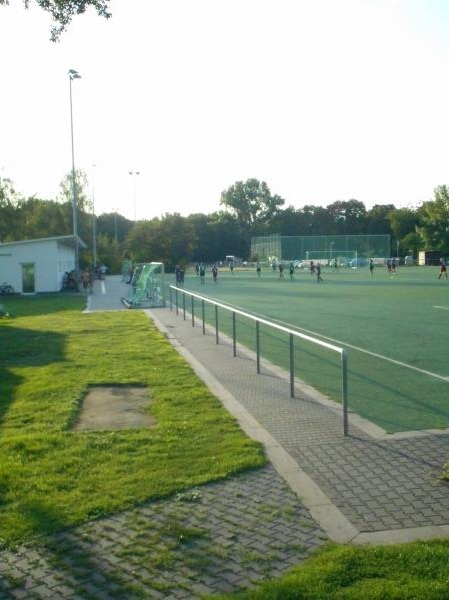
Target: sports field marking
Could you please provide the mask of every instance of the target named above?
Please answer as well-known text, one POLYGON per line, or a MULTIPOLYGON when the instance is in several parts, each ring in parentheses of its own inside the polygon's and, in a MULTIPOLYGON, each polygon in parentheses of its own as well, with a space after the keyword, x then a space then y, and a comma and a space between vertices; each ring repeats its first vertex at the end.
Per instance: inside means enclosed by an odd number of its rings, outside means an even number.
MULTIPOLYGON (((343 341, 332 338, 316 332, 287 323, 278 319, 272 318, 270 317, 271 320, 287 326, 292 329, 296 329, 304 332, 310 335, 322 338, 338 345, 347 347, 391 363, 429 376, 443 381, 448 382, 449 378, 408 364, 370 351, 343 341)), ((260 313, 253 313, 254 315, 261 316, 260 313)))
POLYGON ((434 306, 434 308, 439 309, 445 310, 449 310, 449 307, 439 306, 434 306))

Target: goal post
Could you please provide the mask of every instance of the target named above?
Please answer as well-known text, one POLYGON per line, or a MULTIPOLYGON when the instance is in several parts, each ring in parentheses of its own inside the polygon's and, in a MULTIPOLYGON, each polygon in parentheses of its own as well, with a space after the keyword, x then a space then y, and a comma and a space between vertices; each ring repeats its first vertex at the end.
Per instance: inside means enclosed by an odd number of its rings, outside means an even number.
POLYGON ((329 265, 334 266, 336 259, 338 267, 350 266, 358 263, 358 253, 356 250, 350 251, 337 251, 333 252, 330 250, 328 251, 305 251, 305 254, 302 258, 303 261, 310 262, 319 263, 324 266, 329 265))

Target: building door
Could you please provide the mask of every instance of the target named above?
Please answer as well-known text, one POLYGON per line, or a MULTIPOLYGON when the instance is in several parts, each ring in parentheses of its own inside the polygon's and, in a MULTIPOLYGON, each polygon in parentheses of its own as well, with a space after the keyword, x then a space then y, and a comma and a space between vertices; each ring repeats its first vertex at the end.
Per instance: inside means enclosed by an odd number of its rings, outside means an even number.
POLYGON ((35 294, 35 263, 22 263, 22 293, 27 294, 35 294))

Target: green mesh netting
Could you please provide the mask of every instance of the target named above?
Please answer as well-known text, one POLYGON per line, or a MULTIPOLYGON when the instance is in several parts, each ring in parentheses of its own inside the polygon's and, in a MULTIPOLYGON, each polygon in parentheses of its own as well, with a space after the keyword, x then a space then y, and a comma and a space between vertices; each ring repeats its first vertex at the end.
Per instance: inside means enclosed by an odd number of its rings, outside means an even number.
POLYGON ((251 256, 257 256, 259 260, 275 257, 279 260, 304 260, 316 253, 321 253, 330 257, 355 255, 367 258, 371 257, 386 258, 390 256, 390 235, 338 235, 304 236, 283 236, 275 235, 253 237, 251 241, 251 256))

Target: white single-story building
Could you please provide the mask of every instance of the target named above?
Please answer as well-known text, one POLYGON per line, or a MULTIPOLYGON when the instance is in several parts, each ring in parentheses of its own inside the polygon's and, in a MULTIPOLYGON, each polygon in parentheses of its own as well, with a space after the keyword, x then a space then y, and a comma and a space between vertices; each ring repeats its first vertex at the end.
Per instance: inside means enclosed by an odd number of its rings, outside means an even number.
POLYGON ((64 274, 75 270, 76 256, 76 249, 75 240, 78 239, 78 249, 87 248, 86 244, 79 238, 71 235, 56 237, 0 243, 0 283, 5 282, 12 285, 16 293, 29 294, 51 292, 58 292, 62 289, 64 274))

